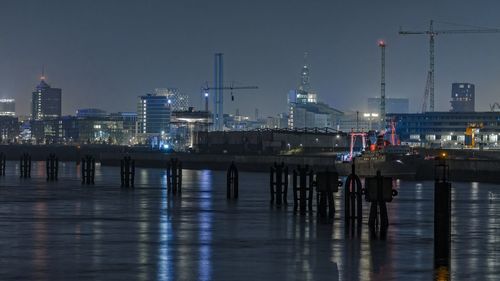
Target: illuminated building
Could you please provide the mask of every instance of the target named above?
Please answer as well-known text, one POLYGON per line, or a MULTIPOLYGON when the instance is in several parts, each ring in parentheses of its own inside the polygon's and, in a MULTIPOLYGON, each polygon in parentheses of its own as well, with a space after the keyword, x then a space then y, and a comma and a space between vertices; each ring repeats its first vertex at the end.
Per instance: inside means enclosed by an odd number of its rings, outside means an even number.
POLYGON ((466 83, 452 83, 451 103, 451 107, 452 107, 451 111, 456 112, 475 112, 475 88, 474 84, 466 83))
POLYGON ((15 100, 13 99, 0 99, 0 116, 15 116, 15 100))
POLYGON ((171 101, 168 96, 147 94, 139 97, 137 107, 137 119, 138 123, 137 130, 138 134, 155 135, 165 134, 169 132, 171 109, 171 101))
POLYGON ((292 129, 311 128, 335 128, 339 118, 342 114, 342 112, 330 107, 324 103, 318 102, 317 95, 312 89, 311 91, 309 74, 310 70, 308 64, 306 63, 302 66, 301 76, 301 80, 297 89, 289 92, 288 99, 288 128, 292 129))
POLYGON ((62 90, 59 88, 53 88, 45 82, 43 75, 40 82, 36 87, 34 92, 32 92, 32 113, 31 118, 34 120, 40 120, 53 118, 57 118, 61 116, 61 102, 62 90))

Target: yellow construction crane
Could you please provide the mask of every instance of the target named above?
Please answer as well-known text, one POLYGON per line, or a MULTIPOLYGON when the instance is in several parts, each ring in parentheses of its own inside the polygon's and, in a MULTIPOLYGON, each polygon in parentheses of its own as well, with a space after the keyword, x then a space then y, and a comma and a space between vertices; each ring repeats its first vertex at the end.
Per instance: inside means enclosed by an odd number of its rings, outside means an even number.
POLYGON ((435 37, 439 34, 457 34, 480 33, 500 33, 500 29, 490 28, 482 28, 449 30, 434 30, 433 21, 432 19, 428 30, 420 31, 409 31, 400 29, 399 34, 402 35, 428 35, 430 40, 429 45, 429 59, 430 57, 428 76, 428 88, 426 85, 426 93, 424 99, 427 99, 427 94, 429 97, 429 111, 433 112, 435 107, 434 106, 434 87, 435 71, 434 67, 435 49, 435 37))
POLYGON ((475 136, 480 132, 478 131, 484 127, 482 123, 470 123, 466 129, 465 135, 465 139, 464 146, 467 148, 474 148, 476 144, 475 141, 475 136))

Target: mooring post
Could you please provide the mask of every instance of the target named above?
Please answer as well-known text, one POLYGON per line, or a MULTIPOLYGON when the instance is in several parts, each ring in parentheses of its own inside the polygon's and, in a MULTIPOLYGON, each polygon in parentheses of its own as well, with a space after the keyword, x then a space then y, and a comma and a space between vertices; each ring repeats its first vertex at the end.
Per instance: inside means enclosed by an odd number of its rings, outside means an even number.
POLYGON ((5 176, 6 159, 6 155, 2 152, 0 154, 0 176, 5 176))
POLYGON ((270 186, 271 204, 276 203, 277 206, 281 206, 282 204, 287 205, 287 200, 288 178, 288 168, 283 162, 280 164, 274 163, 270 170, 270 186))
POLYGON ((398 194, 397 190, 392 189, 392 177, 382 177, 381 172, 377 170, 377 175, 374 177, 367 177, 365 180, 365 197, 367 201, 371 203, 369 218, 369 225, 371 229, 375 231, 378 227, 378 223, 380 220, 380 226, 381 234, 385 233, 386 229, 387 229, 389 224, 387 211, 386 202, 391 202, 393 198, 398 194))
POLYGON ((270 198, 270 203, 273 204, 275 199, 274 192, 274 185, 275 169, 276 163, 274 163, 274 167, 272 166, 271 165, 270 172, 270 183, 269 181, 270 189, 270 194, 271 200, 270 198))
POLYGON ((95 183, 95 159, 93 156, 91 159, 91 166, 90 164, 91 172, 90 170, 89 174, 91 181, 90 183, 93 184, 95 183))
POLYGON ((300 196, 299 201, 300 210, 301 214, 306 212, 307 199, 307 192, 306 188, 307 180, 307 166, 303 168, 299 166, 298 165, 299 181, 299 192, 300 196))
POLYGON ((283 166, 279 165, 276 168, 276 203, 278 206, 282 205, 282 200, 283 194, 282 196, 283 177, 283 166))
POLYGON ((133 187, 134 187, 135 179, 135 160, 131 159, 131 163, 130 178, 130 186, 133 187))
POLYGON ((282 163, 283 169, 283 179, 284 177, 283 184, 283 194, 282 192, 283 197, 283 201, 284 205, 286 205, 288 204, 287 199, 288 194, 288 190, 289 178, 288 180, 289 172, 288 167, 287 165, 286 167, 284 163, 282 163))
POLYGON ((357 219, 359 225, 362 220, 362 202, 361 198, 362 192, 362 186, 360 178, 356 175, 355 164, 354 158, 351 167, 351 174, 347 178, 345 184, 344 198, 345 210, 344 209, 345 222, 348 224, 352 218, 352 220, 357 219))
POLYGON ((334 172, 327 171, 317 173, 316 178, 317 203, 318 209, 318 215, 321 217, 326 217, 333 218, 335 213, 335 209, 334 198, 333 193, 339 191, 339 186, 338 173, 334 172))
POLYGON ((239 182, 238 175, 238 171, 236 166, 234 162, 232 162, 227 172, 227 199, 231 199, 233 196, 235 200, 236 199, 238 198, 238 186, 239 182))
POLYGON ((30 178, 31 176, 31 157, 28 153, 24 153, 21 155, 20 162, 20 177, 23 178, 30 178))
POLYGON ((314 171, 310 170, 308 164, 303 167, 298 165, 296 170, 294 170, 293 182, 294 200, 294 210, 299 209, 301 214, 305 214, 306 210, 312 211, 312 203, 314 180, 314 171))
POLYGON ((443 158, 438 158, 435 167, 434 205, 434 259, 435 269, 440 272, 449 272, 450 262, 451 236, 451 182, 448 181, 449 173, 449 167, 444 156, 443 158))
POLYGON ((85 157, 81 159, 81 168, 82 180, 82 184, 94 184, 95 172, 95 158, 90 155, 86 155, 85 157))
POLYGON ((46 177, 47 181, 57 181, 58 179, 58 159, 55 155, 54 153, 50 153, 46 160, 46 177))
POLYGON ((124 187, 134 187, 135 173, 135 160, 132 160, 130 156, 125 156, 121 161, 120 178, 121 176, 121 186, 124 187))
POLYGON ((177 159, 171 159, 172 165, 171 165, 173 170, 172 173, 173 178, 172 179, 173 188, 172 193, 175 194, 177 193, 177 168, 178 170, 177 166, 178 162, 177 159))
POLYGON ((182 181, 183 169, 183 165, 182 161, 179 161, 178 168, 178 190, 180 194, 182 191, 182 181))
POLYGON ((120 174, 121 186, 124 187, 125 185, 125 159, 122 159, 120 162, 120 174))
POLYGON ((125 179, 125 187, 128 187, 130 184, 130 172, 129 174, 130 168, 130 159, 127 158, 129 157, 125 157, 125 167, 124 171, 125 179))
POLYGON ((168 162, 167 163, 167 191, 170 192, 172 188, 171 175, 172 177, 171 172, 171 161, 170 161, 168 162))
POLYGON ((56 154, 53 154, 54 158, 53 157, 54 167, 54 173, 53 178, 56 182, 58 179, 59 163, 58 159, 59 158, 54 155, 56 154))
POLYGON ((171 158, 169 162, 167 164, 167 190, 173 194, 177 194, 177 192, 181 193, 182 187, 182 162, 176 158, 171 158))
POLYGON ((313 210, 313 198, 315 181, 314 176, 315 178, 315 174, 313 170, 311 170, 307 173, 308 175, 308 210, 311 211, 313 210))

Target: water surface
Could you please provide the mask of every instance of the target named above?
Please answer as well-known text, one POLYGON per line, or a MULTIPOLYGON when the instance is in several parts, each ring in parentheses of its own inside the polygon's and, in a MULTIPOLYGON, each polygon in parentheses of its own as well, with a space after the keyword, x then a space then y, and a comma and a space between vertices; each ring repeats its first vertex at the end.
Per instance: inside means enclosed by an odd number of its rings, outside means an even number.
MULTIPOLYGON (((240 198, 236 201, 226 201, 225 172, 184 170, 182 195, 173 196, 166 191, 166 173, 159 169, 137 169, 135 189, 119 188, 119 168, 97 166, 95 186, 80 185, 78 168, 72 163, 61 163, 60 179, 56 182, 45 182, 44 163, 34 163, 31 179, 19 179, 15 162, 7 162, 7 176, 0 178, 0 280, 431 280, 435 278, 433 260, 433 182, 394 181, 400 194, 388 205, 390 226, 385 241, 371 237, 367 226, 368 204, 364 203, 364 220, 360 231, 346 232, 343 219, 343 191, 335 194, 337 214, 332 224, 318 221, 315 215, 303 216, 294 214, 292 206, 279 209, 269 205, 268 175, 259 173, 240 173, 240 198)), ((500 280, 500 186, 480 183, 453 183, 452 255, 449 265, 452 280, 500 280)))

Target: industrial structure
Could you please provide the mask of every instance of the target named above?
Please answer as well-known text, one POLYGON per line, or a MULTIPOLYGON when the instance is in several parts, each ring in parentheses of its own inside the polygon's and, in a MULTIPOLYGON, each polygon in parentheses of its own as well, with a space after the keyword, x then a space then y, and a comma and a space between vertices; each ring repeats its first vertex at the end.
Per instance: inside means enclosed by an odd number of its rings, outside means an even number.
POLYGON ((209 91, 213 91, 214 108, 213 109, 213 131, 220 131, 224 130, 224 90, 230 90, 231 94, 231 100, 234 100, 234 91, 239 90, 258 89, 258 86, 225 86, 223 78, 224 74, 223 65, 223 53, 215 53, 214 72, 214 82, 213 87, 206 86, 202 88, 206 102, 205 107, 206 111, 208 111, 208 103, 209 91))
POLYGON ((207 132, 209 128, 212 124, 212 115, 207 111, 194 111, 193 107, 191 107, 186 111, 172 111, 171 122, 171 131, 175 138, 173 141, 176 150, 182 150, 185 148, 192 148, 199 132, 207 132))
POLYGON ((223 82, 224 84, 223 75, 223 53, 215 53, 214 70, 214 85, 213 89, 214 93, 213 94, 214 106, 213 110, 214 116, 213 120, 214 124, 214 131, 221 131, 223 128, 223 82))
POLYGON ((385 53, 386 43, 382 40, 380 40, 378 44, 380 48, 381 52, 381 86, 380 91, 381 89, 380 100, 380 110, 379 114, 380 118, 380 125, 381 129, 385 128, 386 104, 385 87, 386 89, 385 78, 385 53))
POLYGON ((486 28, 465 29, 447 30, 434 30, 434 21, 430 20, 429 30, 417 31, 409 31, 400 29, 399 34, 402 35, 429 35, 429 67, 426 90, 424 96, 424 104, 426 106, 427 99, 427 95, 429 99, 429 109, 425 106, 423 107, 423 112, 429 111, 432 112, 435 110, 435 37, 440 34, 459 34, 482 33, 499 33, 500 29, 486 28))
POLYGON ((205 153, 236 154, 252 154, 256 155, 277 154, 297 154, 311 152, 324 152, 343 151, 347 150, 349 146, 348 135, 332 129, 324 128, 313 128, 305 129, 266 129, 246 131, 233 131, 199 132, 193 146, 194 150, 198 152, 205 153))

